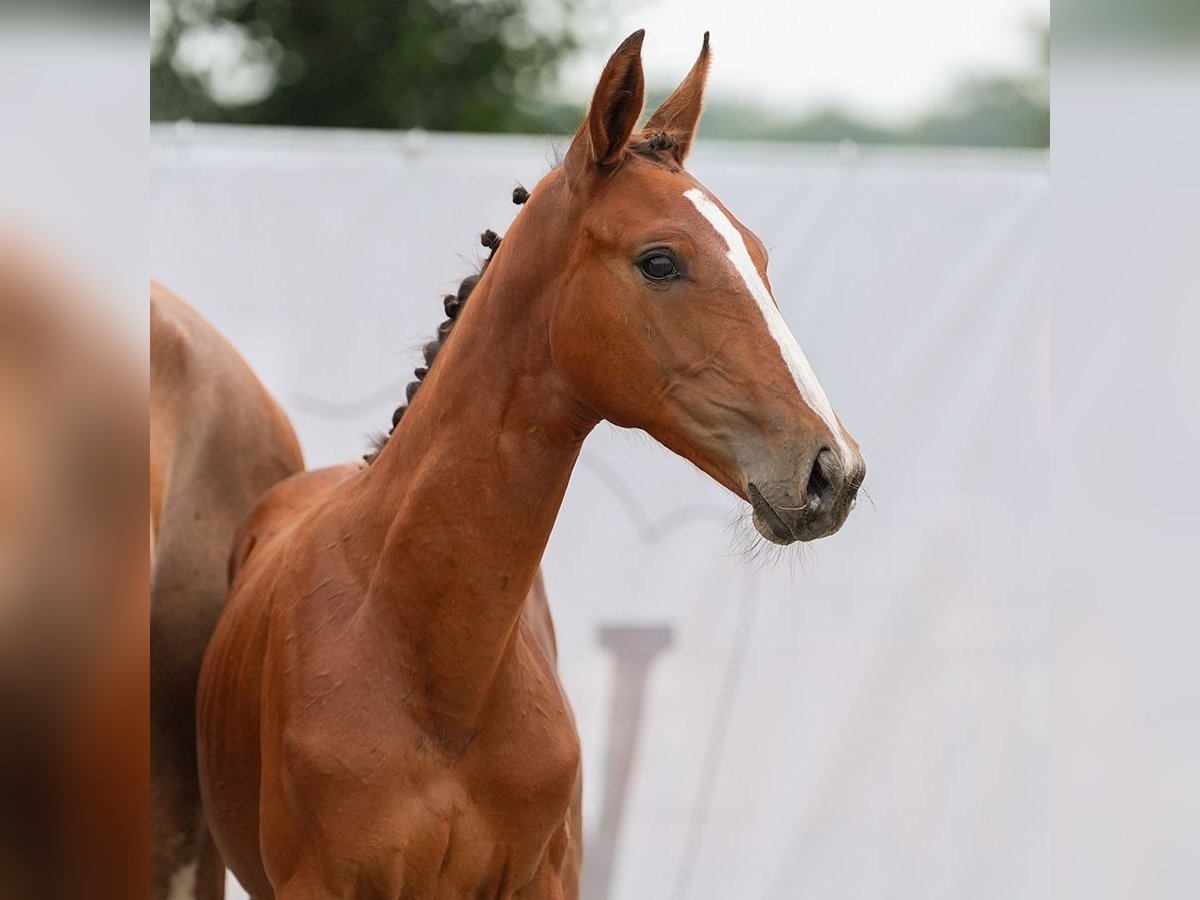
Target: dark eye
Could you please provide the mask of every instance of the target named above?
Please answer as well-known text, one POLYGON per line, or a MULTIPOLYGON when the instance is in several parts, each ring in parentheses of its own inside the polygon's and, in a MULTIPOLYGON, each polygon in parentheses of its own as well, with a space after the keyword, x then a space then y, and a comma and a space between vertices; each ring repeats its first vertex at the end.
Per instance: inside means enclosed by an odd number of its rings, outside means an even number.
POLYGON ((673 258, 668 254, 661 252, 654 252, 639 260, 638 267, 647 279, 658 282, 667 281, 680 275, 673 258))

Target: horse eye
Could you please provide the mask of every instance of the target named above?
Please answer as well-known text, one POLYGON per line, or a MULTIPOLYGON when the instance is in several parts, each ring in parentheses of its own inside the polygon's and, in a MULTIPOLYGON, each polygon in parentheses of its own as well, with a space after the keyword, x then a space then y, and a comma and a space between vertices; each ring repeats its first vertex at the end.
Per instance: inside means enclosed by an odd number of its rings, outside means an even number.
POLYGON ((678 276, 679 273, 674 261, 669 255, 662 253, 655 253, 640 260, 638 266, 645 277, 652 281, 665 281, 678 276))

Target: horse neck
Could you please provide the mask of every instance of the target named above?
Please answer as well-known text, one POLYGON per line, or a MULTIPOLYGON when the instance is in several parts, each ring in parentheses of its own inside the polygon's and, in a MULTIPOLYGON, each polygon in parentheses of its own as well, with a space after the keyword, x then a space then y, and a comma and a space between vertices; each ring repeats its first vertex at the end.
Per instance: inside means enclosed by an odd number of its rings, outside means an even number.
POLYGON ((418 702, 443 732, 469 734, 484 708, 496 676, 512 644, 521 609, 532 586, 583 439, 594 423, 575 412, 550 360, 545 312, 551 307, 533 278, 522 277, 514 232, 471 295, 471 300, 404 418, 361 482, 377 515, 364 517, 362 526, 383 532, 370 583, 371 602, 383 611, 406 667, 415 669, 418 702))

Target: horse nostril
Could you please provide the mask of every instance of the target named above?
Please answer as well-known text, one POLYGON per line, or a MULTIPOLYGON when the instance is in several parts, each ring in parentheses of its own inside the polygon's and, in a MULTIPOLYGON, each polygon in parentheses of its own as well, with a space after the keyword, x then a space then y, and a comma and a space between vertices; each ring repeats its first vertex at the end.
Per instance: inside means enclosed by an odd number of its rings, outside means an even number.
POLYGON ((822 511, 832 505, 842 478, 842 468, 836 456, 828 449, 822 449, 816 456, 806 488, 807 506, 814 512, 822 511))

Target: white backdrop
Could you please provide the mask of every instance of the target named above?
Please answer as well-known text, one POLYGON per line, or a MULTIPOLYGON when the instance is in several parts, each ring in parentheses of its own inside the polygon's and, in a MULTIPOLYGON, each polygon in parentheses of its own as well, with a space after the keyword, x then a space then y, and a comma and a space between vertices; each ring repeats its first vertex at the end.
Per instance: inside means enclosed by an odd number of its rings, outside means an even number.
MULTIPOLYGON (((648 439, 602 425, 587 443, 545 557, 546 579, 559 629, 563 676, 583 737, 589 898, 1048 898, 1049 616, 1045 601, 1048 334, 1044 286, 1048 171, 1042 155, 858 152, 701 143, 688 167, 771 248, 774 293, 836 408, 865 451, 869 495, 839 534, 803 552, 757 562, 741 553, 744 513, 733 498, 648 439)), ((510 222, 513 184, 533 185, 552 159, 545 139, 177 128, 156 131, 152 141, 152 272, 202 311, 231 338, 292 415, 312 466, 358 457, 370 432, 385 428, 424 343, 442 317, 440 299, 479 258, 478 231, 510 222)))

